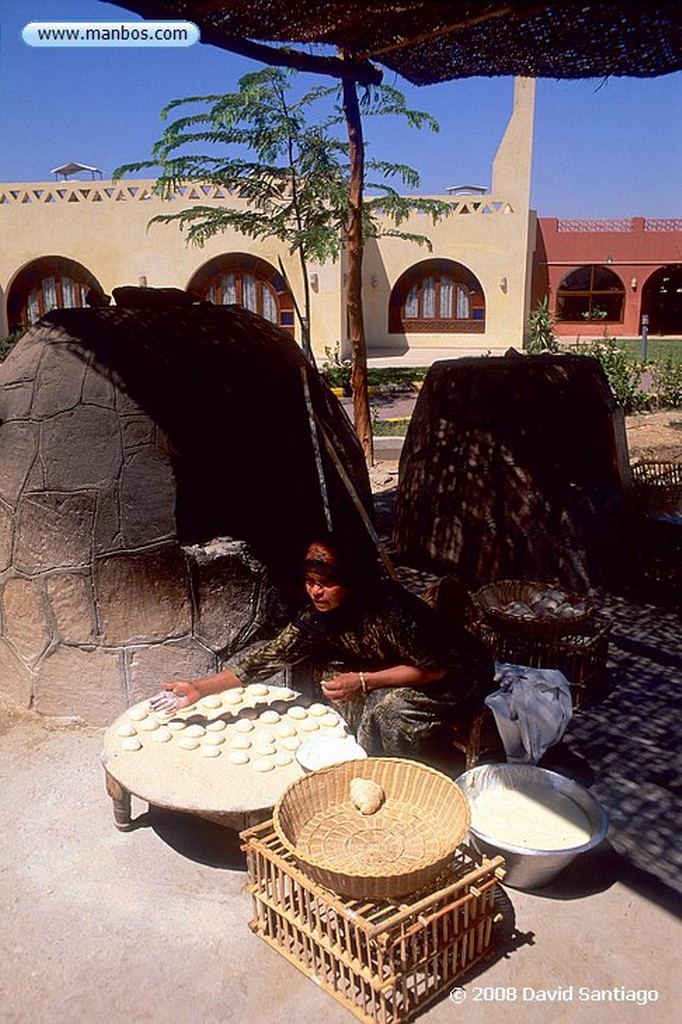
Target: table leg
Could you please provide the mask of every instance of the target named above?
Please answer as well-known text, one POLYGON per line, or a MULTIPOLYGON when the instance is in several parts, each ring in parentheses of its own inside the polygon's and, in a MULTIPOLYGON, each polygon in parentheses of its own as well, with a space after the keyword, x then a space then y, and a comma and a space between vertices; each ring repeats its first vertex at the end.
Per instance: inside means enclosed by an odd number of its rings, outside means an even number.
POLYGON ((132 824, 131 813, 131 794, 112 777, 109 773, 105 771, 106 790, 113 803, 114 819, 116 828, 122 831, 130 829, 132 824))

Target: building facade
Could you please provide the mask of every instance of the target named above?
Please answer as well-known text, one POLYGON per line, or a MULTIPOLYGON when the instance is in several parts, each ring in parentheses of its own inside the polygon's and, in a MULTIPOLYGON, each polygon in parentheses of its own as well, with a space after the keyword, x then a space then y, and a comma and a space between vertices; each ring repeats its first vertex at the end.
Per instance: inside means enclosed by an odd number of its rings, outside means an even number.
POLYGON ((607 332, 613 337, 635 337, 641 333, 643 318, 651 335, 682 335, 682 219, 650 219, 635 217, 627 219, 607 220, 561 220, 550 218, 538 218, 536 251, 533 270, 533 298, 535 303, 547 297, 550 311, 554 314, 556 335, 567 340, 593 337, 607 332))
MULTIPOLYGON (((35 321, 51 308, 85 305, 89 291, 109 294, 118 286, 180 287, 215 303, 238 302, 300 336, 294 305, 302 306, 303 285, 298 259, 275 239, 253 240, 230 230, 207 242, 203 248, 189 247, 177 224, 149 224, 153 217, 189 206, 235 203, 235 199, 216 186, 187 185, 165 201, 154 194, 152 181, 68 181, 0 185, 0 223, 5 244, 0 252, 0 334, 35 321)), ((521 337, 530 294, 530 254, 535 220, 529 209, 534 81, 517 79, 512 114, 494 160, 491 190, 450 197, 452 214, 436 225, 416 214, 404 230, 428 235, 433 246, 430 253, 410 242, 387 236, 367 243, 363 265, 366 331, 370 352, 391 354, 414 349, 472 352, 503 349, 521 337)), ((315 354, 322 359, 328 349, 348 355, 344 294, 348 272, 343 258, 336 264, 310 265, 311 337, 315 354)))
MULTIPOLYGON (((680 334, 680 221, 570 222, 536 218, 529 206, 535 85, 533 79, 515 79, 512 112, 492 165, 490 191, 475 187, 443 198, 451 203, 451 215, 436 224, 416 214, 402 227, 430 238, 431 252, 391 236, 366 243, 363 270, 363 294, 368 355, 399 357, 407 352, 418 362, 420 350, 432 357, 505 352, 510 346, 522 347, 529 311, 545 294, 558 317, 557 332, 568 339, 602 332, 606 321, 613 335, 637 335, 643 311, 649 310, 651 330, 680 334)), ((189 246, 177 223, 149 225, 155 216, 195 205, 234 204, 238 201, 215 185, 186 185, 163 201, 154 192, 154 181, 76 180, 0 185, 0 335, 35 321, 54 307, 85 306, 88 295, 109 294, 118 286, 177 287, 217 304, 239 303, 301 337, 295 306, 302 308, 303 285, 299 261, 276 238, 254 240, 229 229, 200 248, 189 246)), ((343 255, 337 264, 309 265, 312 348, 320 361, 331 352, 349 356, 345 310, 346 264, 343 255)))

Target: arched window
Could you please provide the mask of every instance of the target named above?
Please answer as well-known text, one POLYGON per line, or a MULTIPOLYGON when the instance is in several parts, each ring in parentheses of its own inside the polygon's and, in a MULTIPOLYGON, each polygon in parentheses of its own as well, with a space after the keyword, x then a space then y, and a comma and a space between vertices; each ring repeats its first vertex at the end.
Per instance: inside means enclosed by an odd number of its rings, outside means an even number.
POLYGON ((217 257, 211 260, 196 273, 186 289, 203 300, 219 305, 238 304, 292 333, 294 332, 294 307, 291 295, 281 275, 267 262, 257 257, 242 253, 233 253, 217 257))
POLYGON ((485 329, 485 305, 482 287, 474 275, 463 266, 453 261, 434 259, 417 264, 404 273, 395 284, 391 295, 389 309, 389 333, 421 333, 483 333, 485 329))
POLYGON ((557 321, 586 322, 622 322, 623 318, 625 291, 623 284, 619 276, 607 267, 596 265, 585 265, 567 274, 557 290, 556 315, 557 321))
POLYGON ((86 295, 91 289, 102 290, 96 278, 82 265, 68 258, 57 256, 48 256, 36 260, 26 266, 18 273, 9 290, 8 299, 8 316, 10 331, 25 324, 33 324, 52 309, 69 308, 80 308, 86 306, 86 295))

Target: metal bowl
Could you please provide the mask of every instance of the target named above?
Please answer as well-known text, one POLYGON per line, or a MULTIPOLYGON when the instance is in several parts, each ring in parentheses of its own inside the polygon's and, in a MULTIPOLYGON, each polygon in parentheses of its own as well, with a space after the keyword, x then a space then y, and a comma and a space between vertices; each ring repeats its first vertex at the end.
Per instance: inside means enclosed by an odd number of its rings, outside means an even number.
POLYGON ((475 821, 475 803, 478 795, 489 785, 520 791, 529 786, 540 787, 567 797, 583 812, 589 825, 590 839, 580 845, 558 849, 539 849, 515 845, 489 832, 484 832, 472 825, 470 830, 473 841, 479 851, 489 856, 502 855, 507 863, 504 884, 513 888, 534 890, 545 886, 570 864, 577 856, 593 849, 601 843, 607 833, 608 819, 606 811, 589 791, 571 779, 546 769, 525 765, 504 764, 500 765, 481 765, 462 774, 456 781, 469 801, 472 811, 472 821, 475 821))

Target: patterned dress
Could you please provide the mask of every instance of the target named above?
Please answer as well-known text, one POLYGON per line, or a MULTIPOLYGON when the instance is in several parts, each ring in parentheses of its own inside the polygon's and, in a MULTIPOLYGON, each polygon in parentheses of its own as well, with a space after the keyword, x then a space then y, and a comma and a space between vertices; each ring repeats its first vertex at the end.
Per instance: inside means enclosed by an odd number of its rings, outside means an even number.
POLYGON ((493 661, 480 642, 464 629, 445 622, 423 601, 394 583, 383 583, 360 595, 348 596, 341 607, 325 614, 308 607, 274 639, 251 651, 235 655, 227 665, 244 684, 262 681, 287 667, 306 666, 315 688, 322 679, 353 671, 371 672, 401 665, 415 666, 428 671, 445 671, 445 677, 418 687, 381 687, 337 704, 338 709, 370 754, 414 758, 428 746, 428 740, 449 723, 455 723, 471 713, 493 688, 493 661))

